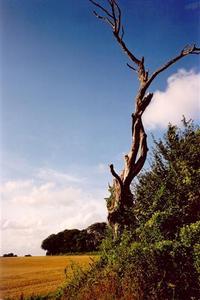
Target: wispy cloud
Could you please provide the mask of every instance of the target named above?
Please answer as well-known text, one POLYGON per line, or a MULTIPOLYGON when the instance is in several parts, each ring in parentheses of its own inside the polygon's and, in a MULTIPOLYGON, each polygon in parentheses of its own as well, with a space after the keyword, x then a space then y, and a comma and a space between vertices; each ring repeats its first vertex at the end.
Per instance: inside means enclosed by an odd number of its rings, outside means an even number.
POLYGON ((40 168, 38 171, 38 175, 37 173, 38 178, 49 181, 55 181, 60 183, 64 183, 68 182, 77 183, 84 181, 84 178, 80 178, 80 177, 69 174, 51 169, 49 168, 40 168))
POLYGON ((169 123, 180 125, 181 120, 183 115, 188 119, 196 119, 200 118, 200 73, 197 73, 193 70, 188 71, 181 69, 176 73, 169 77, 167 81, 167 87, 165 91, 156 91, 153 98, 152 102, 147 109, 144 115, 144 123, 146 127, 150 129, 165 128, 169 123))

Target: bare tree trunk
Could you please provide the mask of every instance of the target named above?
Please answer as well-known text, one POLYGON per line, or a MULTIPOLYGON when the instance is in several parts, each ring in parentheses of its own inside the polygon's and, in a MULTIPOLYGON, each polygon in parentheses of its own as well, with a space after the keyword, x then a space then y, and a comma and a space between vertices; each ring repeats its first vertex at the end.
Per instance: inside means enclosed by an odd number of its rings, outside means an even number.
POLYGON ((107 204, 108 212, 108 219, 109 223, 113 229, 114 237, 120 235, 124 228, 129 227, 134 223, 134 216, 130 214, 134 204, 133 195, 130 188, 131 183, 133 180, 139 173, 143 167, 146 159, 148 150, 147 143, 147 138, 142 121, 142 116, 147 107, 150 103, 153 97, 153 93, 147 93, 147 91, 154 79, 162 72, 182 58, 190 54, 200 54, 200 48, 198 48, 194 45, 188 45, 175 57, 171 59, 165 64, 159 68, 149 76, 149 72, 145 70, 144 57, 140 59, 135 56, 127 47, 123 40, 124 32, 121 17, 121 10, 116 0, 104 0, 108 4, 108 8, 102 6, 93 0, 88 0, 104 14, 100 16, 95 10, 94 12, 95 16, 109 24, 111 27, 115 38, 134 66, 127 64, 130 69, 137 73, 138 78, 140 85, 135 101, 135 111, 132 115, 132 140, 129 153, 124 158, 124 169, 120 175, 117 174, 112 163, 110 166, 110 171, 114 178, 113 180, 112 193, 109 203, 107 204))
POLYGON ((143 166, 145 162, 148 150, 147 143, 147 137, 143 127, 142 118, 142 114, 146 107, 150 102, 154 94, 149 94, 140 100, 139 94, 136 100, 136 105, 135 114, 132 114, 132 140, 131 147, 129 153, 125 155, 124 160, 124 168, 120 176, 115 172, 113 165, 110 165, 111 172, 114 177, 113 184, 113 193, 110 205, 107 206, 108 210, 108 219, 109 223, 113 229, 115 237, 119 235, 124 229, 124 228, 128 228, 135 222, 133 213, 132 212, 134 203, 134 199, 130 187, 131 183, 135 176, 139 173, 143 166))

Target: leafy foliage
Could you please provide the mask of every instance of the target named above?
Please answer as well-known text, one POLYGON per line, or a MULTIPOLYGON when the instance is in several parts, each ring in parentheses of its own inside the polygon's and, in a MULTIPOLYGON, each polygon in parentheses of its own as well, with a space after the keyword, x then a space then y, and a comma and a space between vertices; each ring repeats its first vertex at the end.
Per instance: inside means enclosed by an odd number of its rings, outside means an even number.
MULTIPOLYGON (((200 204, 199 199, 200 193, 199 189, 200 175, 200 165, 199 156, 200 152, 199 148, 200 140, 200 129, 191 122, 187 122, 184 118, 183 122, 184 126, 182 130, 174 126, 170 125, 163 141, 155 142, 156 147, 153 154, 153 162, 150 171, 147 172, 139 178, 139 184, 137 187, 135 192, 137 201, 136 210, 137 216, 141 224, 143 224, 159 211, 172 212, 173 217, 175 223, 173 227, 175 232, 181 225, 195 222, 200 219, 200 204)), ((169 228, 169 232, 173 230, 169 228)))
POLYGON ((108 209, 112 206, 114 199, 114 187, 110 185, 108 187, 108 192, 110 193, 109 197, 105 198, 106 202, 106 205, 108 209))
POLYGON ((200 299, 200 287, 199 283, 200 271, 200 204, 199 191, 200 167, 199 163, 200 151, 199 145, 200 139, 200 129, 191 122, 187 122, 184 118, 182 130, 170 124, 164 139, 155 143, 151 168, 139 177, 138 183, 134 190, 136 202, 134 209, 135 218, 131 230, 123 232, 122 236, 114 241, 111 234, 101 244, 102 254, 100 260, 84 279, 84 283, 79 285, 77 289, 71 294, 67 287, 64 299, 163 299, 167 300, 200 299))

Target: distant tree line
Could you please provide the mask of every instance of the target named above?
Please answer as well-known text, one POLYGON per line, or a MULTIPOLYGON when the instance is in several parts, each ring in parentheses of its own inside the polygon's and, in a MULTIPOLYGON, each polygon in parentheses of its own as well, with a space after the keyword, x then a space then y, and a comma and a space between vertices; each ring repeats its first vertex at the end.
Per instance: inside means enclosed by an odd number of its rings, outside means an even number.
POLYGON ((74 229, 70 229, 72 230, 67 229, 63 231, 56 234, 52 234, 45 239, 42 243, 41 248, 46 251, 46 255, 56 255, 68 253, 85 252, 97 251, 100 244, 103 238, 105 237, 107 229, 107 224, 104 222, 98 223, 93 224, 87 228, 82 230, 74 229))
POLYGON ((13 253, 6 253, 8 254, 3 254, 3 257, 17 257, 17 255, 13 253))
MULTIPOLYGON (((3 254, 2 258, 3 257, 17 257, 19 256, 11 252, 9 253, 3 254)), ((31 254, 28 254, 24 255, 24 257, 32 257, 32 255, 31 254)))

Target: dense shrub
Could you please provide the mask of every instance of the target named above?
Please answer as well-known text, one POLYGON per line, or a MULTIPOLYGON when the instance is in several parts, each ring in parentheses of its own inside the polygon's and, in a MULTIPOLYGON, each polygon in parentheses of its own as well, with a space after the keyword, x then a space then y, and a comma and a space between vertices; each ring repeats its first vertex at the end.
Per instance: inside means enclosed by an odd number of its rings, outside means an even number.
POLYGON ((183 129, 179 129, 175 126, 170 125, 164 139, 155 143, 151 168, 139 177, 137 185, 133 187, 136 201, 133 211, 135 217, 131 231, 125 231, 118 240, 113 240, 111 233, 104 241, 101 246, 102 255, 98 263, 88 273, 81 276, 73 287, 67 286, 62 299, 152 299, 177 300, 200 299, 200 288, 199 284, 200 270, 200 199, 199 195, 200 167, 199 159, 200 155, 200 129, 194 126, 192 122, 183 121, 183 129))

